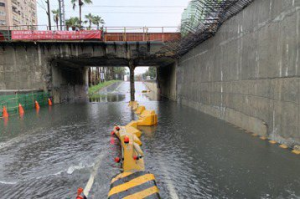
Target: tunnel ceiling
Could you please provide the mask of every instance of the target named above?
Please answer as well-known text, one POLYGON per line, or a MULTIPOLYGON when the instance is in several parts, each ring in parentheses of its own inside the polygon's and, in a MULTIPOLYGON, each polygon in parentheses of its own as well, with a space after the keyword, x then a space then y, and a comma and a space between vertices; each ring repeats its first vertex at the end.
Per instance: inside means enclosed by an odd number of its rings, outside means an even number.
MULTIPOLYGON (((128 66, 129 64, 129 60, 127 59, 122 58, 102 57, 83 58, 79 58, 73 57, 71 58, 57 58, 53 60, 56 64, 57 62, 59 66, 66 67, 73 67, 94 66, 103 66, 111 67, 122 66, 128 66)), ((141 58, 133 59, 135 67, 136 66, 166 66, 174 63, 176 59, 169 57, 148 57, 146 58, 141 58)))

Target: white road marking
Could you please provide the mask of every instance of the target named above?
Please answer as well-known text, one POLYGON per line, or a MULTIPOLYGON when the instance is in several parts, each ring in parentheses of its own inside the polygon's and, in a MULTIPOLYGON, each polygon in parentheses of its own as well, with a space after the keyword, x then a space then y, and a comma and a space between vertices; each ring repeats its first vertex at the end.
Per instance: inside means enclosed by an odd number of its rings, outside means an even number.
POLYGON ((166 182, 169 193, 171 198, 174 199, 179 199, 179 197, 176 192, 175 187, 172 180, 170 180, 170 175, 165 166, 163 163, 163 161, 161 157, 157 157, 158 159, 159 164, 161 169, 163 172, 164 174, 165 172, 166 178, 163 180, 166 182))
POLYGON ((93 185, 95 177, 97 176, 98 170, 102 161, 103 157, 104 159, 105 153, 101 153, 97 158, 96 161, 97 159, 96 163, 93 168, 89 179, 84 189, 84 192, 83 192, 86 197, 88 197, 90 191, 93 185))

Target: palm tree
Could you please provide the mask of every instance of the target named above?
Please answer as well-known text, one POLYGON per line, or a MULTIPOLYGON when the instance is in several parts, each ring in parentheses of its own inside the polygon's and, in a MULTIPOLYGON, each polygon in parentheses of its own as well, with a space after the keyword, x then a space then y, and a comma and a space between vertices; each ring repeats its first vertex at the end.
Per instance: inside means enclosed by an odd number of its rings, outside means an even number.
POLYGON ((59 15, 59 10, 58 9, 56 10, 52 10, 53 18, 54 22, 56 23, 57 29, 58 30, 59 15))
POLYGON ((97 25, 97 30, 99 30, 100 24, 105 24, 105 22, 101 17, 97 15, 96 17, 95 15, 92 23, 96 25, 97 25))
POLYGON ((88 28, 90 31, 92 23, 94 22, 95 16, 90 13, 87 15, 85 15, 85 18, 88 20, 89 26, 88 28))
POLYGON ((66 22, 67 29, 68 31, 71 26, 72 28, 72 30, 76 30, 76 28, 80 28, 79 22, 79 18, 77 17, 72 17, 66 20, 66 22))
POLYGON ((79 23, 81 26, 82 18, 82 12, 81 7, 85 4, 91 4, 93 3, 92 0, 71 0, 72 6, 73 4, 73 9, 75 9, 78 4, 79 8, 79 23))

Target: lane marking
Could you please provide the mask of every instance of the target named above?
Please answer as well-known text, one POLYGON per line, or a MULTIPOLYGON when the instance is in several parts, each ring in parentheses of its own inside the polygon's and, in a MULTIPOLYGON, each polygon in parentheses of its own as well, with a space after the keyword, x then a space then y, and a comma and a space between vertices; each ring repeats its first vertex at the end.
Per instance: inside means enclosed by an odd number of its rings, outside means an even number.
POLYGON ((88 197, 90 191, 93 185, 95 177, 97 176, 98 170, 102 161, 102 160, 106 154, 107 153, 102 153, 97 157, 97 161, 93 168, 89 179, 85 187, 83 192, 86 197, 88 197))
POLYGON ((166 178, 163 180, 166 182, 169 193, 171 198, 174 199, 179 199, 179 197, 176 192, 175 187, 172 180, 169 179, 171 179, 169 173, 166 169, 166 168, 163 163, 162 159, 159 155, 157 158, 162 171, 163 171, 164 174, 165 172, 166 178))

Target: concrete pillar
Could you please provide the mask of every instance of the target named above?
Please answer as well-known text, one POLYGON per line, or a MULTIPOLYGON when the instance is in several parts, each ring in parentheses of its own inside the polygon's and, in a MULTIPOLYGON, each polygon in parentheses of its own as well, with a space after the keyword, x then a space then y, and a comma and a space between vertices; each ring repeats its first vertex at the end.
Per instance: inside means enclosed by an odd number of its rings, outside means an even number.
POLYGON ((131 101, 135 101, 135 92, 134 77, 134 73, 135 67, 133 61, 131 61, 129 62, 130 76, 130 97, 131 101))

